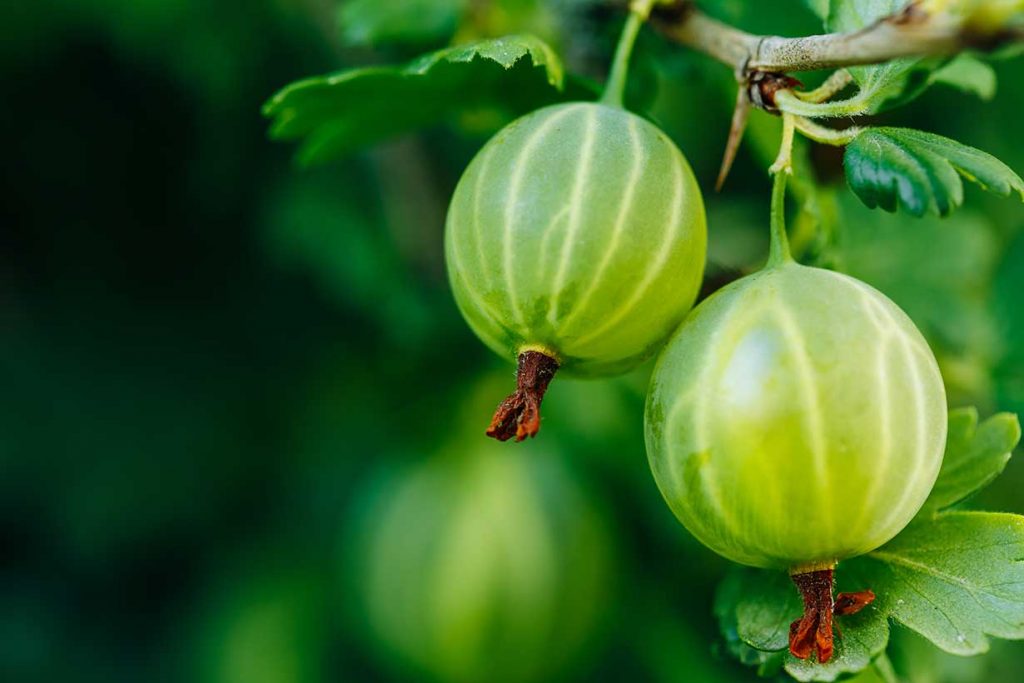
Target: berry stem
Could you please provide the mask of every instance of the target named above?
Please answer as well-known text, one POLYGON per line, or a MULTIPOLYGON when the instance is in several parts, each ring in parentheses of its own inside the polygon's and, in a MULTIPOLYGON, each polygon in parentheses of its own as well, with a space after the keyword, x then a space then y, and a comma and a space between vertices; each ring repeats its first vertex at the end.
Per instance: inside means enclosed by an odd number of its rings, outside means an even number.
POLYGON ((770 226, 770 250, 767 265, 769 267, 780 265, 793 260, 790 252, 785 222, 785 209, 786 185, 788 174, 784 170, 774 174, 774 179, 771 203, 770 226))
POLYGON ((776 159, 768 171, 774 175, 780 173, 792 174, 792 153, 796 127, 796 117, 787 113, 782 113, 783 125, 783 133, 779 151, 776 159))
POLYGON ((633 0, 630 4, 630 12, 618 42, 612 65, 603 95, 600 101, 607 105, 622 108, 624 92, 628 74, 629 62, 634 45, 641 26, 647 19, 656 0, 633 0))
POLYGON ((540 406, 549 384, 559 367, 557 360, 539 351, 527 350, 519 354, 517 372, 517 390, 504 399, 496 410, 486 434, 500 441, 506 441, 514 436, 517 442, 536 435, 540 427, 540 406))
POLYGON ((789 648, 792 655, 800 659, 806 659, 816 652, 818 661, 823 664, 830 660, 834 651, 833 617, 857 613, 876 598, 871 590, 833 595, 834 577, 834 568, 828 568, 795 574, 791 577, 800 592, 804 607, 803 617, 792 622, 790 627, 789 648))

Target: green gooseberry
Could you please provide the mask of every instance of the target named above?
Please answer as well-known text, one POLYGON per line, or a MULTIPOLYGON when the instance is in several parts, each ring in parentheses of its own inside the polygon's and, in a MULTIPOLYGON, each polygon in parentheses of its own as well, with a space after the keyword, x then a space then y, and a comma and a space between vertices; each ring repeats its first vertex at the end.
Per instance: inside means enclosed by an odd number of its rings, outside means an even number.
POLYGON ((491 139, 473 160, 459 182, 448 212, 445 241, 448 273, 457 304, 472 329, 495 353, 520 360, 519 390, 503 403, 488 433, 502 440, 532 436, 539 426, 539 402, 555 369, 577 376, 606 376, 626 372, 653 354, 691 309, 702 279, 706 248, 706 227, 702 196, 686 159, 666 135, 649 122, 618 107, 599 103, 570 103, 543 108, 514 121, 491 139))
POLYGON ((870 591, 844 595, 832 603, 832 570, 839 561, 875 550, 898 534, 924 505, 942 464, 947 425, 945 390, 936 360, 918 329, 901 309, 880 292, 848 275, 797 264, 788 256, 783 234, 769 266, 722 289, 697 307, 666 345, 653 372, 645 413, 646 446, 653 475, 672 512, 697 539, 722 556, 745 565, 789 570, 805 598, 805 618, 792 627, 791 652, 804 659, 817 647, 820 662, 831 657, 831 613, 851 613, 875 597, 870 591), (827 613, 828 626, 818 628, 827 613))
POLYGON ((346 555, 352 558, 355 613, 362 618, 365 632, 385 665, 400 666, 399 680, 432 680, 444 683, 527 683, 554 679, 572 669, 600 629, 613 572, 610 534, 594 503, 561 463, 557 452, 543 447, 511 459, 498 443, 472 437, 451 443, 435 457, 381 479, 364 504, 357 533, 346 546, 346 555))
POLYGON ((646 408, 646 436, 650 463, 656 480, 671 509, 698 539, 721 555, 745 565, 795 570, 826 565, 876 549, 901 531, 922 506, 933 485, 942 462, 947 418, 944 387, 935 358, 912 321, 882 293, 847 275, 788 262, 735 282, 699 305, 666 346, 653 376, 646 408))

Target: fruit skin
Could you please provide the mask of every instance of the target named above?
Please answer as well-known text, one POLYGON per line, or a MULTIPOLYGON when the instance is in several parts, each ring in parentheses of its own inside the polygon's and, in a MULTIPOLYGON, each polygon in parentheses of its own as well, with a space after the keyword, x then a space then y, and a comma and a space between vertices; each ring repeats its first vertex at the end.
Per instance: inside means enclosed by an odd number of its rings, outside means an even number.
POLYGON ((839 560, 872 551, 892 538, 910 521, 927 498, 941 466, 947 423, 944 387, 934 356, 910 319, 880 292, 849 276, 788 262, 734 282, 698 306, 667 344, 652 377, 645 418, 649 462, 661 492, 678 519, 705 545, 731 560, 751 566, 805 571, 829 567, 839 560))
POLYGON ((489 141, 468 167, 455 192, 448 214, 445 243, 449 276, 458 306, 472 329, 493 350, 509 359, 528 349, 544 352, 559 361, 561 372, 583 376, 608 375, 627 371, 653 353, 691 308, 701 282, 706 252, 706 226, 702 198, 690 167, 676 146, 654 125, 622 109, 594 103, 572 103, 543 108, 513 122, 489 141))

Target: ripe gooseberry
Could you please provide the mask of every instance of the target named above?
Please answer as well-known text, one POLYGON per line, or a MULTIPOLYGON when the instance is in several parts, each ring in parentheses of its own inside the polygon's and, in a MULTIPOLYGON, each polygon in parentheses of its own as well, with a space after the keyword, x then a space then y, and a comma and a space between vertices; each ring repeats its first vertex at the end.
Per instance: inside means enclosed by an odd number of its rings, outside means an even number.
POLYGON ((457 186, 449 211, 446 230, 446 258, 450 281, 459 307, 474 332, 497 353, 519 359, 519 389, 496 415, 489 434, 502 440, 534 434, 539 426, 539 400, 556 368, 578 376, 612 375, 629 370, 650 355, 676 327, 693 304, 702 277, 706 245, 705 215, 700 192, 688 163, 675 145, 652 124, 622 109, 597 103, 574 103, 547 107, 517 120, 498 133, 473 160, 457 186))
MULTIPOLYGON (((942 464, 947 421, 944 387, 935 358, 919 331, 898 306, 869 285, 840 273, 799 265, 789 257, 780 216, 785 184, 777 180, 773 255, 765 269, 731 284, 699 305, 666 345, 652 377, 645 418, 648 457, 656 482, 672 511, 693 535, 715 552, 744 565, 789 570, 805 599, 805 617, 792 626, 790 650, 804 659, 816 648, 819 661, 828 661, 832 651, 832 570, 840 560, 869 552, 890 540, 909 523, 927 498, 942 464)), ((851 613, 875 597, 869 592, 838 596, 835 613, 851 613)))

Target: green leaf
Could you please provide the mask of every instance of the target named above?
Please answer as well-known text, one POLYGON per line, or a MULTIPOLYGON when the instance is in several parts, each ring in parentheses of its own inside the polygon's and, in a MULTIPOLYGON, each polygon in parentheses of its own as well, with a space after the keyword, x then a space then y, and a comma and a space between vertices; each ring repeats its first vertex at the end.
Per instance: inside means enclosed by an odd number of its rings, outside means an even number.
MULTIPOLYGON (((749 645, 740 638, 738 631, 738 619, 736 613, 738 602, 752 589, 749 574, 755 573, 759 576, 770 576, 767 572, 763 573, 750 569, 737 567, 732 570, 721 583, 716 593, 714 611, 728 651, 734 657, 742 664, 757 668, 758 675, 762 677, 774 677, 780 672, 785 662, 786 651, 778 648, 774 651, 760 650, 749 645)), ((776 571, 773 576, 780 576, 776 571)))
POLYGON ((997 86, 997 76, 991 65, 967 53, 959 55, 934 72, 930 74, 929 82, 947 85, 975 95, 986 102, 994 97, 997 86))
POLYGON ((341 156, 389 137, 435 123, 456 112, 487 105, 503 107, 517 114, 563 99, 564 72, 561 63, 549 46, 535 36, 519 35, 455 47, 428 54, 403 67, 373 67, 349 70, 296 82, 282 89, 264 105, 263 114, 273 119, 269 134, 275 139, 303 139, 298 159, 305 165, 341 156))
POLYGON ((877 596, 873 611, 893 619, 922 635, 947 652, 962 655, 978 654, 988 650, 988 636, 1015 639, 1024 638, 1024 517, 1005 513, 973 512, 946 512, 932 519, 913 524, 882 548, 843 564, 844 571, 860 584, 873 589, 877 596))
POLYGON ((789 628, 792 621, 800 616, 802 610, 799 595, 787 574, 780 572, 763 572, 747 569, 736 569, 733 573, 737 588, 734 610, 737 621, 737 633, 741 640, 753 648, 763 651, 784 650, 788 645, 789 628))
POLYGON ((857 196, 870 208, 880 207, 894 212, 899 204, 911 214, 919 217, 929 212, 944 216, 963 203, 963 185, 961 176, 996 194, 1008 196, 1016 190, 1024 200, 1024 181, 1007 166, 991 155, 941 136, 911 129, 897 128, 871 128, 862 133, 847 147, 844 160, 848 183, 857 196))
POLYGON ((340 7, 338 14, 342 38, 346 44, 363 46, 395 43, 422 44, 445 40, 453 34, 466 4, 466 0, 389 0, 385 2, 378 0, 349 0, 340 7))
POLYGON ((947 442, 943 463, 936 483, 920 514, 929 516, 962 501, 990 483, 1002 472, 1021 436, 1021 428, 1016 415, 1005 413, 998 414, 988 419, 979 426, 977 410, 972 407, 950 411, 947 442))

